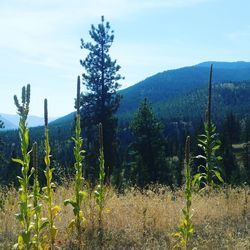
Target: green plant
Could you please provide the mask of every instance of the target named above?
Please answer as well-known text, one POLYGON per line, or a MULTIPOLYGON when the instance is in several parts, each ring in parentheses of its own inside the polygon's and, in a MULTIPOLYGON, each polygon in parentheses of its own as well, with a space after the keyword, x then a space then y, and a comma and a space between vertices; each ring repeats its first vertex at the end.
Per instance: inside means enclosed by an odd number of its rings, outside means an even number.
POLYGON ((193 228, 191 220, 192 216, 191 214, 192 196, 192 187, 191 182, 192 180, 190 168, 190 137, 188 136, 186 140, 185 153, 185 194, 186 204, 185 208, 182 209, 183 217, 183 218, 179 226, 177 231, 174 235, 179 238, 179 243, 174 247, 181 247, 186 250, 188 247, 190 239, 193 233, 193 228))
POLYGON ((105 193, 106 189, 104 184, 105 178, 104 159, 103 137, 103 135, 102 125, 100 122, 99 127, 99 133, 100 147, 99 166, 99 184, 95 193, 96 202, 98 206, 98 214, 99 232, 101 241, 102 241, 103 233, 102 220, 102 216, 104 207, 104 203, 105 193))
POLYGON ((47 202, 48 208, 48 217, 49 235, 50 249, 54 250, 54 246, 57 233, 58 230, 55 225, 54 220, 56 216, 60 210, 60 207, 56 205, 55 207, 53 204, 53 188, 55 188, 55 184, 52 182, 54 169, 52 167, 51 169, 50 159, 51 155, 50 154, 51 149, 50 148, 49 142, 48 125, 48 108, 47 99, 45 99, 44 102, 44 111, 45 131, 45 137, 44 141, 45 151, 45 155, 44 159, 46 167, 46 170, 44 171, 46 179, 47 184, 46 187, 43 187, 43 191, 45 194, 45 198, 47 202))
POLYGON ((34 171, 34 168, 30 169, 30 152, 28 151, 29 143, 29 131, 27 125, 27 119, 29 111, 30 95, 30 85, 28 84, 26 88, 25 85, 22 89, 22 104, 20 105, 19 101, 16 95, 14 95, 14 101, 17 108, 18 112, 17 112, 20 117, 19 126, 19 134, 21 145, 22 159, 11 159, 15 162, 19 163, 22 167, 21 172, 21 176, 17 177, 20 185, 19 192, 19 202, 20 212, 16 216, 20 222, 21 228, 21 232, 18 237, 18 243, 14 245, 14 248, 25 249, 31 249, 32 245, 31 236, 32 238, 32 230, 34 226, 32 222, 32 219, 34 212, 30 203, 29 202, 30 195, 29 194, 29 185, 30 179, 34 171))
POLYGON ((38 147, 36 142, 34 143, 33 144, 32 150, 33 160, 34 175, 33 192, 33 199, 34 219, 34 235, 32 241, 34 248, 37 250, 43 249, 44 238, 45 238, 42 234, 44 229, 45 229, 49 222, 46 218, 41 218, 41 213, 42 205, 40 202, 41 198, 40 187, 38 179, 38 147))
POLYGON ((212 64, 210 70, 210 75, 208 87, 208 105, 206 115, 206 120, 204 124, 204 134, 199 135, 198 141, 198 145, 202 150, 204 154, 196 156, 197 159, 203 159, 205 162, 205 164, 198 167, 198 173, 194 177, 193 184, 198 184, 198 186, 202 185, 212 187, 216 184, 217 181, 223 183, 223 179, 222 179, 220 170, 217 164, 219 160, 223 160, 221 156, 217 155, 217 151, 220 149, 221 141, 217 138, 216 127, 212 122, 211 115, 211 108, 212 86, 212 64))
POLYGON ((72 230, 75 226, 76 228, 78 240, 79 245, 81 245, 81 236, 83 225, 86 221, 84 217, 83 211, 81 209, 81 204, 83 200, 87 193, 81 190, 84 181, 82 169, 82 162, 84 158, 84 150, 82 150, 82 145, 83 141, 81 137, 80 116, 80 82, 80 78, 78 75, 77 88, 77 93, 76 106, 77 110, 76 119, 75 134, 75 138, 73 138, 73 140, 75 144, 74 150, 75 164, 74 163, 75 171, 75 197, 72 199, 68 199, 64 201, 64 205, 72 204, 70 205, 72 205, 75 218, 70 222, 69 227, 72 230))

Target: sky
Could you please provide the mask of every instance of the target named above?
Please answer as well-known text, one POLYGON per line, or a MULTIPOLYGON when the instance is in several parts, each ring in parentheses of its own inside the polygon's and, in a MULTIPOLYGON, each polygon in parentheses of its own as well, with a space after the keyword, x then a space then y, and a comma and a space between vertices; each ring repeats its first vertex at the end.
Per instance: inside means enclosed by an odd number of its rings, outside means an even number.
POLYGON ((104 0, 0 0, 0 113, 15 114, 16 110, 13 100, 14 93, 20 98, 22 86, 31 83, 31 96, 30 115, 43 116, 43 99, 48 98, 50 118, 66 115, 74 110, 74 99, 76 92, 76 78, 85 71, 78 61, 86 57, 87 51, 80 49, 80 38, 92 42, 88 32, 92 24, 99 25, 102 14, 109 21, 115 35, 114 42, 110 50, 111 59, 116 59, 121 68, 120 72, 125 78, 121 83, 123 88, 130 86, 156 73, 171 69, 197 64, 204 61, 250 61, 250 0, 104 0))

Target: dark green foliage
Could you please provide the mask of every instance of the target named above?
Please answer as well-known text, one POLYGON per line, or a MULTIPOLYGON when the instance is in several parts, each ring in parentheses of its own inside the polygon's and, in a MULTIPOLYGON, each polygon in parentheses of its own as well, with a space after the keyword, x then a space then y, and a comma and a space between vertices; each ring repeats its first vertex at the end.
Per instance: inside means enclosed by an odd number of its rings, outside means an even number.
POLYGON ((223 158, 223 170, 226 182, 231 184, 235 184, 239 181, 240 177, 240 170, 238 165, 237 165, 235 156, 233 148, 233 144, 239 142, 240 136, 240 123, 235 115, 231 112, 226 116, 226 118, 223 123, 222 127, 221 138, 222 141, 221 150, 223 158))
POLYGON ((118 108, 120 101, 120 96, 115 92, 120 86, 118 82, 123 78, 118 73, 120 66, 116 64, 116 60, 112 60, 109 54, 109 51, 114 39, 114 35, 109 23, 104 21, 104 17, 102 17, 101 22, 96 28, 93 24, 89 33, 93 41, 92 43, 81 40, 81 48, 88 50, 89 53, 85 59, 80 61, 85 70, 83 77, 83 84, 85 85, 88 92, 81 95, 81 108, 80 108, 82 123, 87 140, 86 161, 87 165, 85 176, 90 179, 96 179, 98 175, 98 162, 95 157, 98 153, 98 124, 102 122, 103 130, 103 142, 104 148, 105 170, 106 179, 108 182, 116 161, 117 149, 117 138, 116 134, 117 126, 117 119, 114 114, 118 108))
POLYGON ((134 140, 130 146, 129 156, 130 158, 130 164, 129 168, 130 176, 133 182, 142 187, 152 182, 162 182, 169 183, 169 175, 166 162, 165 155, 165 142, 163 134, 163 126, 159 120, 157 120, 148 101, 145 99, 141 104, 131 124, 131 128, 134 136, 134 140))
MULTIPOLYGON (((3 162, 3 146, 4 144, 1 137, 0 138, 0 168, 3 162)), ((0 119, 0 129, 4 128, 4 124, 0 119)))

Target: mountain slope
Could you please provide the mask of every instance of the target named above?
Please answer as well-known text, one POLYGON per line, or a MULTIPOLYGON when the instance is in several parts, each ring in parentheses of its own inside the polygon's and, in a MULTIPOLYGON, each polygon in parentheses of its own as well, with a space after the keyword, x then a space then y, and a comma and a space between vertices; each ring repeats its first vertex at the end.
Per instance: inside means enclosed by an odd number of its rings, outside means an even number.
POLYGON ((4 128, 0 129, 3 130, 11 130, 19 128, 14 124, 12 123, 4 117, 0 115, 0 119, 4 124, 4 128))
POLYGON ((223 62, 205 62, 203 63, 189 67, 166 71, 159 73, 140 82, 126 89, 119 91, 119 93, 123 96, 118 113, 121 117, 122 113, 133 112, 137 108, 139 104, 145 97, 149 99, 149 101, 155 104, 159 102, 166 102, 173 98, 185 95, 196 89, 198 89, 207 85, 209 74, 209 67, 211 63, 214 63, 213 72, 213 82, 236 82, 250 80, 250 63, 246 62, 237 62, 231 63, 223 62))

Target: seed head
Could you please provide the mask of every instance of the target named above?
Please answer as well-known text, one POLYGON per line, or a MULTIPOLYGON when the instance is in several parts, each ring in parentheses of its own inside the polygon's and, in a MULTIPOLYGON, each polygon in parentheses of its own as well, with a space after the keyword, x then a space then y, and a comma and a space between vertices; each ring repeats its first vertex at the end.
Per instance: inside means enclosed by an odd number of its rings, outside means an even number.
POLYGON ((48 125, 48 103, 46 98, 44 101, 44 117, 45 127, 49 126, 48 125))
POLYGON ((76 104, 77 114, 79 114, 80 110, 80 76, 78 76, 77 81, 77 95, 76 104))
POLYGON ((185 158, 186 164, 189 164, 190 160, 190 136, 187 136, 186 140, 185 151, 185 158))
POLYGON ((99 136, 100 148, 103 148, 103 130, 102 123, 99 123, 99 136))

